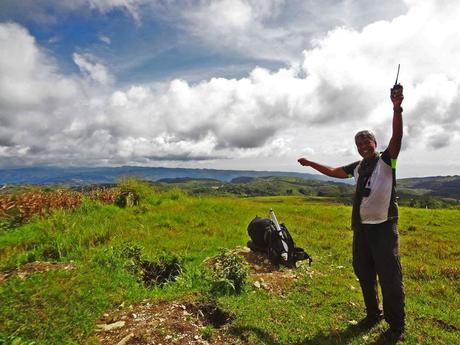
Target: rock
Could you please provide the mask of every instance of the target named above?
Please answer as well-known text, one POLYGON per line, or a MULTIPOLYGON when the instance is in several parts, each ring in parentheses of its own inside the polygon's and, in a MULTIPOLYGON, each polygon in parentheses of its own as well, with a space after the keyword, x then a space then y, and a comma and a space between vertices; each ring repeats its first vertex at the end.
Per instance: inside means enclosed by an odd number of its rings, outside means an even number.
POLYGON ((121 328, 125 325, 125 321, 119 321, 109 324, 101 324, 97 325, 101 330, 105 331, 109 331, 115 329, 121 328))
POLYGON ((133 337, 134 337, 134 333, 131 333, 129 334, 123 338, 120 342, 117 343, 117 345, 123 345, 127 344, 128 341, 133 337))
POLYGON ((256 281, 253 283, 254 287, 255 287, 259 289, 261 286, 260 282, 258 281, 256 281))

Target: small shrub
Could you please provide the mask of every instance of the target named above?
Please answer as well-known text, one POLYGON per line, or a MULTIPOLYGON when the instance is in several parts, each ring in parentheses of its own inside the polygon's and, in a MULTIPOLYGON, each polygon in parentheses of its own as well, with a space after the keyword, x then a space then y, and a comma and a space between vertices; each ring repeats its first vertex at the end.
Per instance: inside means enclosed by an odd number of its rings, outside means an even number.
POLYGON ((120 193, 115 202, 116 205, 122 208, 131 207, 137 206, 139 203, 139 195, 135 192, 131 190, 125 190, 120 193))
POLYGON ((223 249, 218 255, 212 258, 210 267, 207 273, 208 279, 211 285, 211 293, 216 294, 239 294, 243 291, 247 281, 249 271, 247 265, 245 265, 241 257, 223 249))

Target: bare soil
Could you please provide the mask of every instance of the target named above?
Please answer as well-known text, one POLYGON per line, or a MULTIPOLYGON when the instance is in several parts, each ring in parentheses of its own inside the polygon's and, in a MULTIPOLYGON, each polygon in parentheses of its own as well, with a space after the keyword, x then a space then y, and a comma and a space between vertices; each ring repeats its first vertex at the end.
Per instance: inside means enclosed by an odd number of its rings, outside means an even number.
MULTIPOLYGON (((108 313, 100 320, 95 336, 101 344, 120 345, 173 344, 182 345, 205 344, 216 345, 241 344, 241 340, 235 338, 229 335, 228 328, 235 317, 212 303, 202 303, 190 300, 150 302, 146 300, 142 303, 128 307, 122 306, 117 310, 108 313)), ((282 296, 293 284, 297 278, 294 269, 279 268, 271 263, 263 253, 255 253, 244 247, 237 247, 232 252, 244 258, 250 269, 250 279, 253 289, 264 289, 268 292, 282 296)))
POLYGON ((194 303, 189 301, 173 302, 160 301, 152 304, 144 301, 144 303, 132 306, 110 314, 106 314, 99 325, 96 337, 101 344, 120 345, 174 344, 180 345, 205 344, 211 344, 220 345, 237 343, 238 342, 225 335, 226 325, 233 320, 233 316, 227 313, 211 303, 207 304, 194 303), (206 332, 206 326, 212 325, 212 333, 206 332), (112 325, 119 325, 119 327, 105 330, 112 325))
POLYGON ((37 273, 46 272, 52 270, 72 270, 76 268, 75 264, 71 262, 69 263, 60 263, 48 262, 36 261, 27 263, 20 267, 14 270, 7 272, 0 272, 0 283, 13 276, 17 276, 21 279, 26 279, 31 275, 37 273))

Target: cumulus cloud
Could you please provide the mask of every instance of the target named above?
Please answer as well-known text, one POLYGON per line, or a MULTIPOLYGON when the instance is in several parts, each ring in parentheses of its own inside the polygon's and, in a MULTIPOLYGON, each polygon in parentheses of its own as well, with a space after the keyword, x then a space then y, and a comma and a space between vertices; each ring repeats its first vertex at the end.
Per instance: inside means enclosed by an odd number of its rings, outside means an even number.
MULTIPOLYGON (((388 142, 391 125, 391 103, 389 99, 389 89, 394 80, 397 64, 402 64, 400 79, 405 87, 404 116, 406 129, 405 146, 410 149, 411 142, 428 149, 446 148, 460 134, 459 103, 460 80, 458 76, 460 47, 460 34, 455 28, 460 5, 453 1, 440 8, 435 1, 421 2, 408 2, 409 12, 390 21, 378 21, 359 30, 342 27, 330 31, 325 37, 314 42, 314 47, 304 50, 303 63, 274 71, 256 67, 245 79, 214 78, 193 84, 179 78, 170 82, 119 87, 111 84, 114 78, 103 64, 90 54, 73 53, 73 58, 84 77, 64 75, 58 71, 56 62, 40 49, 32 36, 18 24, 0 24, 0 43, 3 49, 0 58, 0 152, 3 164, 52 163, 85 165, 96 164, 149 164, 160 161, 191 161, 293 155, 298 149, 297 137, 283 137, 283 133, 300 128, 314 131, 323 128, 340 128, 336 138, 325 138, 326 149, 348 156, 350 152, 341 148, 344 132, 368 127, 377 131, 379 143, 388 142)), ((258 12, 246 2, 222 2, 215 2, 215 13, 223 12, 218 6, 233 6, 231 11, 215 22, 245 33, 254 18, 267 18, 281 9, 282 1, 262 5, 258 12)), ((318 148, 305 140, 299 147, 307 147, 305 154, 319 152, 318 148)), ((190 15, 199 18, 203 14, 199 11, 190 15)))

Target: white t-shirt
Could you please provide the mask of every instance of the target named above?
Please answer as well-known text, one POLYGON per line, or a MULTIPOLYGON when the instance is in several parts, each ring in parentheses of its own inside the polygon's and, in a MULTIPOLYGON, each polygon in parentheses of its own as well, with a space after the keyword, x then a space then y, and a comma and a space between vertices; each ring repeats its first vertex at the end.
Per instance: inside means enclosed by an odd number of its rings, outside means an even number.
MULTIPOLYGON (((385 150, 376 164, 375 168, 367 182, 365 188, 371 190, 367 197, 363 196, 360 207, 360 216, 362 224, 377 224, 382 223, 390 219, 397 218, 398 213, 395 197, 395 175, 396 159, 390 159, 388 150, 385 150)), ((353 175, 357 183, 359 176, 359 166, 361 162, 359 161, 342 168, 352 177, 353 175)))

